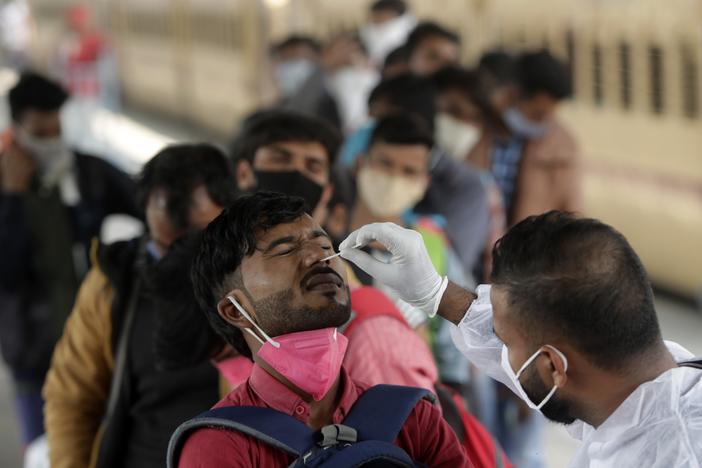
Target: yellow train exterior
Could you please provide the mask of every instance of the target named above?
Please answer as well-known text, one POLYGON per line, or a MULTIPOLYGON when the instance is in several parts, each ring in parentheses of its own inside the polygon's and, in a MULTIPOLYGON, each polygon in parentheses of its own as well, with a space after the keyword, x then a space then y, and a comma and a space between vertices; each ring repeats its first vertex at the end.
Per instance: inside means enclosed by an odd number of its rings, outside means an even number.
MULTIPOLYGON (((443 0, 409 1, 417 17, 437 19, 462 33, 465 64, 471 64, 485 50, 498 47, 514 50, 544 46, 570 62, 574 74, 575 98, 562 109, 562 116, 579 137, 585 158, 587 214, 613 224, 630 239, 656 283, 691 297, 702 298, 702 26, 702 0, 443 0)), ((224 136, 230 132, 239 118, 269 100, 270 92, 267 53, 269 43, 292 32, 308 33, 321 38, 358 26, 364 19, 369 0, 104 0, 96 3, 109 30, 119 57, 124 94, 130 103, 173 116, 224 136)), ((57 36, 66 2, 55 0, 31 1, 40 27, 35 53, 39 60, 46 56, 57 36)))

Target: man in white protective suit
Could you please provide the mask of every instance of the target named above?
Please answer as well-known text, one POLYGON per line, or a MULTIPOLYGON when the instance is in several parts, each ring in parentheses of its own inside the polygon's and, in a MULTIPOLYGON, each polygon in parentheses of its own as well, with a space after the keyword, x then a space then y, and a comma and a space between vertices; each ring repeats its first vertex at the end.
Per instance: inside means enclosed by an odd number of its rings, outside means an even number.
POLYGON ((419 234, 392 224, 370 224, 354 232, 340 246, 341 255, 396 291, 401 298, 431 316, 437 313, 457 325, 451 330, 454 343, 474 365, 510 388, 529 405, 553 421, 568 425, 570 434, 583 442, 570 467, 696 467, 702 467, 702 371, 693 361, 693 355, 678 344, 662 340, 654 305, 652 288, 640 260, 625 238, 611 227, 593 219, 582 219, 558 211, 528 218, 513 227, 494 247, 492 285, 481 285, 472 294, 436 274, 419 234), (373 242, 382 244, 393 254, 390 263, 382 263, 355 247, 373 242))

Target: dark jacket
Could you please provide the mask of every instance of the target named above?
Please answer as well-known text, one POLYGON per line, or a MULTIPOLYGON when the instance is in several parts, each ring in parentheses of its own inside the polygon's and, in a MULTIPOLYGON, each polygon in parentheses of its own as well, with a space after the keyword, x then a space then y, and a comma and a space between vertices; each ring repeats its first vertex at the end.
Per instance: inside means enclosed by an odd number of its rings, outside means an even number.
POLYGON ((211 406, 218 400, 220 381, 216 369, 206 360, 193 365, 171 370, 156 369, 154 361, 154 309, 145 285, 148 261, 139 249, 140 241, 136 239, 99 248, 96 266, 91 269, 81 287, 73 310, 54 354, 43 392, 45 400, 45 422, 50 451, 51 466, 55 468, 81 466, 92 467, 155 466, 164 465, 168 438, 177 425, 211 406), (128 340, 127 356, 120 378, 116 377, 116 357, 122 335, 128 340), (134 317, 130 327, 125 327, 125 321, 137 280, 139 282, 134 317))
MULTIPOLYGON (((10 195, 0 193, 0 280, 0 346, 4 359, 18 378, 42 381, 48 366, 53 348, 63 326, 63 321, 70 310, 70 303, 62 310, 55 310, 46 291, 55 286, 68 290, 63 293, 72 298, 84 272, 77 268, 73 269, 74 278, 61 285, 52 284, 38 258, 42 248, 55 240, 60 233, 49 224, 47 228, 39 229, 31 223, 28 208, 29 199, 40 197, 34 189, 27 195, 10 195)), ((66 210, 56 215, 67 220, 67 244, 72 245, 71 252, 65 252, 65 258, 86 265, 91 240, 99 235, 103 220, 110 214, 127 214, 136 217, 140 216, 135 200, 135 183, 130 177, 103 160, 92 156, 76 153, 77 182, 81 200, 77 207, 69 208, 61 204, 55 193, 56 208, 66 210)))

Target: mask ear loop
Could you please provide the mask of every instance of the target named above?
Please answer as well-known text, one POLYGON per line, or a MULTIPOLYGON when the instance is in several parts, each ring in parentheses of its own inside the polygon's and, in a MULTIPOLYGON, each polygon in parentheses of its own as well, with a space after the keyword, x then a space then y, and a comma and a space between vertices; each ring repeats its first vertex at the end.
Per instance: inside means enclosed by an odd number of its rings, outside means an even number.
MULTIPOLYGON (((524 363, 516 374, 516 378, 518 379, 526 368, 543 352, 542 349, 539 349, 524 363)), ((542 347, 547 347, 551 349, 562 359, 564 366, 564 371, 568 371, 568 361, 564 354, 559 350, 553 346, 547 344, 542 347)))
MULTIPOLYGON (((551 345, 543 345, 550 348, 562 359, 564 366, 564 371, 568 371, 568 361, 564 354, 558 349, 551 345)), ((556 391, 558 387, 554 384, 551 390, 547 395, 535 409, 540 410, 551 398, 556 391)), ((523 371, 542 351, 538 350, 522 367, 517 375, 519 376, 523 371)))
MULTIPOLYGON (((280 348, 280 343, 274 340, 265 333, 252 319, 249 315, 239 303, 231 296, 227 296, 227 298, 237 309, 256 329, 270 344, 276 348, 280 348)), ((250 328, 244 329, 249 333, 255 338, 262 344, 265 342, 253 332, 250 328)))

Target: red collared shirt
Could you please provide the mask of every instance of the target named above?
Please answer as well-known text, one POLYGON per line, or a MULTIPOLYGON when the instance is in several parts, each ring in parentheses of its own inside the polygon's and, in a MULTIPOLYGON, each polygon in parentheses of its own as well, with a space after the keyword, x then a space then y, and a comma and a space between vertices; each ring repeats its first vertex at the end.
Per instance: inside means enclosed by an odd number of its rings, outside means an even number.
MULTIPOLYGON (((197 429, 187 440, 180 455, 179 468, 271 467, 286 467, 293 461, 288 455, 264 443, 234 431, 212 428, 197 429)), ((410 414, 396 440, 396 444, 403 449, 415 460, 432 467, 467 467, 471 466, 455 434, 443 419, 437 407, 422 399, 410 414)), ((219 402, 214 407, 239 406, 269 407, 290 415, 307 424, 310 412, 309 404, 260 367, 254 364, 250 378, 219 402)), ((346 371, 342 366, 339 404, 333 414, 333 423, 341 423, 365 388, 350 379, 346 371)))

